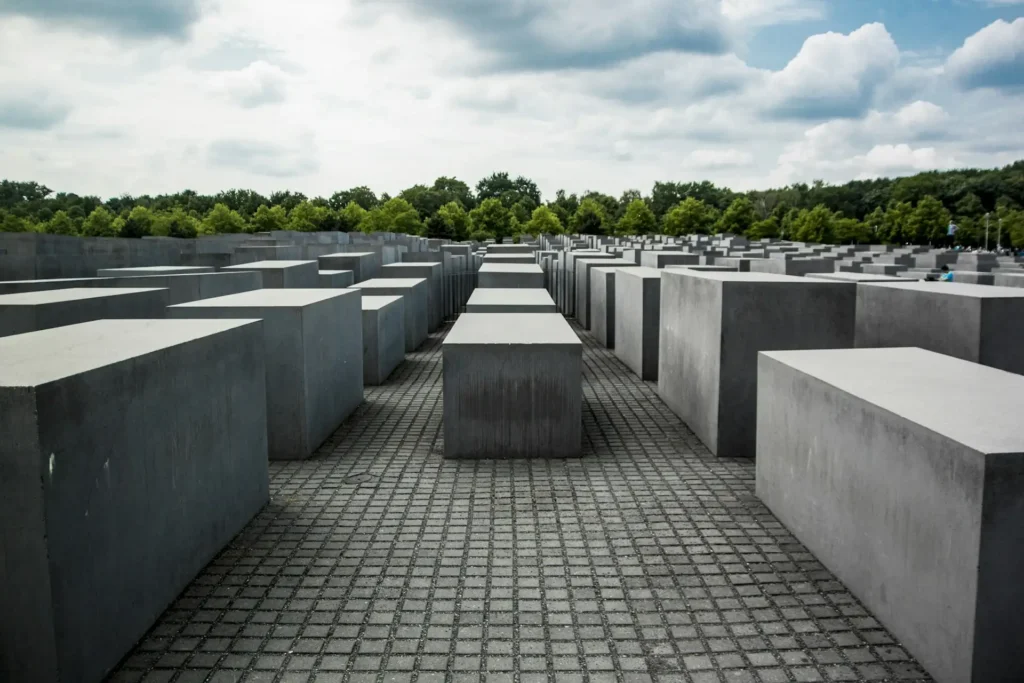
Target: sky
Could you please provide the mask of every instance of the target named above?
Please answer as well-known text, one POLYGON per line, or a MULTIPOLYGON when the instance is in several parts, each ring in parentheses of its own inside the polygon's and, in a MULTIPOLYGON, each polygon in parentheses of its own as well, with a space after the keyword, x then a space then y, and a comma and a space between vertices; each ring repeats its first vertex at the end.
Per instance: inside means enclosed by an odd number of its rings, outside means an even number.
POLYGON ((822 179, 834 183, 937 169, 1002 166, 1024 157, 1024 0, 290 0, 0 0, 0 178, 37 181, 57 190, 107 196, 251 188, 264 193, 288 189, 320 197, 361 184, 389 194, 440 176, 455 176, 471 184, 497 170, 530 177, 549 198, 559 189, 619 194, 633 187, 647 193, 655 181, 711 181, 743 191, 822 179))

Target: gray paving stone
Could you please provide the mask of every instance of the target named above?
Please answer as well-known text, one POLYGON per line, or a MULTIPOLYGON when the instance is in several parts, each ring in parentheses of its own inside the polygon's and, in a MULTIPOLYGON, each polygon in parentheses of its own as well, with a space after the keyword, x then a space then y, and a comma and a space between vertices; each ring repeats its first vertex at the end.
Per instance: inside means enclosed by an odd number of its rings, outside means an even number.
POLYGON ((270 463, 272 502, 178 599, 109 680, 179 681, 200 655, 216 657, 205 670, 243 672, 241 680, 282 682, 292 675, 345 683, 444 683, 481 678, 488 683, 661 683, 793 681, 816 675, 823 681, 931 680, 849 593, 755 497, 752 461, 713 457, 657 397, 655 384, 641 381, 589 334, 583 338, 583 458, 567 460, 445 460, 442 456, 441 345, 446 325, 395 371, 386 386, 366 388, 366 401, 309 461, 270 463), (325 644, 316 655, 293 651, 293 646, 309 638, 325 644), (430 657, 443 657, 449 670, 426 669, 430 657), (310 670, 288 668, 297 658, 313 657, 310 670), (374 658, 375 670, 355 666, 359 657, 374 658), (188 657, 160 664, 170 653, 188 657))

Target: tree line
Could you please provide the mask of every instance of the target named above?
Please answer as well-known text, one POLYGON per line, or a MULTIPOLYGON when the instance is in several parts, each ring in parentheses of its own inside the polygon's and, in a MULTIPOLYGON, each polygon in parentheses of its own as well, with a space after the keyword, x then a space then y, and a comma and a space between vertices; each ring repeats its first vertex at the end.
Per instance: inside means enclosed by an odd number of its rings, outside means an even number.
POLYGON ((189 238, 205 234, 267 232, 276 230, 394 232, 457 240, 505 239, 522 235, 575 233, 616 235, 728 233, 826 243, 891 243, 983 245, 987 223, 992 247, 1000 234, 1002 246, 1024 247, 1024 160, 999 169, 966 169, 851 182, 835 186, 821 181, 760 191, 736 192, 709 182, 656 182, 648 195, 629 189, 618 198, 598 192, 571 194, 559 189, 554 198, 544 202, 535 181, 498 172, 480 180, 474 188, 457 178, 440 177, 431 185, 414 185, 392 197, 363 186, 312 199, 299 192, 284 191, 265 196, 251 190, 236 189, 205 196, 190 190, 161 196, 124 196, 108 199, 53 191, 37 182, 0 181, 0 232, 40 232, 65 235, 130 237, 159 236, 189 238), (955 236, 949 237, 949 224, 956 225, 955 236))

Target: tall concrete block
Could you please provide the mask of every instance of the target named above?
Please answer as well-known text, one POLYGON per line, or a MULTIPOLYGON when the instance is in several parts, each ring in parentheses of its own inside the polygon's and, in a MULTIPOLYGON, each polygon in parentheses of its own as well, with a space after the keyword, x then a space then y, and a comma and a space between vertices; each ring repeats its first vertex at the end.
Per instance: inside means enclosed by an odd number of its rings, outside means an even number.
POLYGON ((442 345, 445 458, 563 457, 579 457, 582 446, 582 344, 563 317, 557 314, 465 314, 459 317, 442 345))
POLYGON ((361 296, 358 290, 292 289, 265 289, 256 291, 168 307, 168 316, 174 318, 210 318, 214 319, 261 318, 267 359, 267 424, 270 458, 277 460, 307 459, 363 401, 363 346, 361 296))
POLYGON ((663 272, 661 286, 661 327, 660 331, 658 393, 670 409, 686 423, 713 454, 726 457, 754 457, 756 403, 757 353, 768 350, 852 348, 857 284, 760 273, 723 273, 675 270, 663 272))
POLYGON ((349 270, 353 272, 356 283, 372 279, 378 276, 382 262, 382 258, 378 253, 367 251, 359 252, 353 251, 320 256, 318 260, 320 268, 324 270, 349 270))
POLYGON ((433 332, 440 327, 444 320, 444 271, 441 263, 422 262, 418 263, 405 262, 391 264, 381 267, 379 279, 426 279, 428 284, 429 332, 433 332))
POLYGON ((557 308, 551 296, 544 289, 497 289, 489 288, 476 290, 470 297, 466 306, 466 313, 558 313, 557 308))
POLYGON ((354 283, 354 275, 353 271, 341 270, 320 270, 318 274, 320 287, 334 289, 351 287, 354 283))
POLYGON ((590 273, 593 267, 604 267, 612 265, 617 265, 625 267, 633 265, 631 261, 612 257, 596 259, 592 258, 575 258, 575 316, 578 323, 585 329, 590 329, 591 325, 590 314, 591 310, 590 281, 590 273))
POLYGON ((1024 375, 1024 346, 1019 342, 1024 336, 1024 291, 1011 288, 943 282, 908 281, 899 283, 864 284, 858 287, 856 341, 858 347, 913 346, 1024 375))
POLYGON ((477 285, 481 288, 498 288, 502 289, 517 288, 544 288, 544 274, 540 267, 534 264, 483 264, 478 273, 479 281, 477 285))
POLYGON ((590 290, 591 311, 589 319, 591 331, 600 344, 607 348, 614 348, 615 328, 615 274, 618 268, 639 267, 635 265, 624 265, 608 266, 602 265, 590 268, 591 285, 590 290))
POLYGON ((144 634, 174 599, 269 499, 268 486, 264 355, 260 321, 103 320, 0 339, 0 561, 0 681, 99 683, 144 634))
POLYGON ((658 379, 659 340, 661 286, 661 270, 643 267, 617 269, 615 276, 614 350, 616 356, 626 364, 640 379, 653 381, 658 379))
POLYGON ((369 385, 382 385, 394 370, 404 361, 406 344, 405 323, 405 299, 401 296, 362 296, 362 303, 364 384, 369 385))
POLYGON ((939 683, 977 683, 1024 680, 1022 613, 1024 609, 1024 535, 1020 534, 1024 505, 1024 446, 1017 398, 1024 394, 1024 377, 915 348, 765 353, 759 359, 757 431, 757 494, 801 542, 858 597, 939 683))
POLYGON ((20 334, 103 319, 136 319, 165 317, 165 310, 169 303, 168 290, 152 288, 71 288, 0 295, 0 337, 20 334))
POLYGON ((244 271, 255 271, 261 273, 263 280, 263 287, 271 289, 305 289, 318 288, 320 284, 317 261, 277 260, 275 261, 260 261, 224 268, 223 272, 244 271))
POLYGON ((381 296, 379 295, 402 296, 405 300, 405 316, 406 352, 413 352, 425 341, 429 333, 429 287, 430 281, 424 278, 393 278, 385 279, 378 278, 355 284, 354 288, 362 291, 364 295, 381 296))

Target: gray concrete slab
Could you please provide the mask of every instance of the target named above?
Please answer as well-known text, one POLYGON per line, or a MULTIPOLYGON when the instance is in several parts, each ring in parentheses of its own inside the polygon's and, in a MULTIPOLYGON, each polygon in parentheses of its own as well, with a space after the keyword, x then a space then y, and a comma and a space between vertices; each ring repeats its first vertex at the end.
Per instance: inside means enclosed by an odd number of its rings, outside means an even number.
MULTIPOLYGON (((808 258, 769 258, 749 260, 750 272, 772 274, 796 276, 803 276, 813 273, 830 273, 835 272, 835 266, 833 261, 828 259, 808 258)), ((721 259, 722 263, 727 263, 727 259, 721 259)), ((720 262, 716 258, 716 263, 720 262)))
POLYGON ((664 250, 657 251, 648 251, 640 253, 640 264, 643 266, 658 269, 671 265, 699 265, 700 261, 700 255, 687 252, 664 250))
POLYGON ((615 276, 614 350, 616 356, 643 380, 653 381, 658 379, 658 353, 660 317, 661 277, 663 270, 644 267, 617 269, 615 276))
POLYGON ((120 277, 188 274, 211 273, 216 269, 211 267, 189 266, 149 266, 145 267, 100 269, 97 272, 97 277, 120 277))
POLYGON ((721 273, 675 270, 662 272, 661 292, 658 393, 666 405, 692 429, 713 454, 726 457, 754 457, 755 436, 757 357, 758 351, 853 347, 856 289, 866 285, 763 273, 721 273))
POLYGON ((171 305, 249 291, 262 288, 263 282, 262 273, 255 271, 227 271, 207 273, 130 276, 98 279, 93 286, 99 288, 163 288, 168 290, 168 300, 171 305))
POLYGON ((633 261, 616 258, 607 259, 578 258, 575 261, 575 296, 576 300, 574 308, 576 319, 584 329, 591 329, 591 311, 592 301, 590 272, 595 267, 602 267, 614 265, 625 267, 634 267, 633 261))
POLYGON ((552 298, 548 292, 542 289, 495 289, 489 288, 474 290, 466 305, 466 313, 558 313, 557 308, 552 298))
POLYGON ((538 250, 538 246, 530 244, 489 244, 487 247, 487 254, 501 255, 524 254, 531 254, 538 250))
MULTIPOLYGON (((1010 272, 996 272, 994 279, 994 284, 995 286, 1024 288, 1024 273, 1010 272)), ((3 283, 0 283, 0 290, 1 292, 3 283)))
POLYGON ((0 680, 51 683, 62 681, 100 681, 145 634, 176 597, 268 501, 268 489, 264 354, 259 321, 103 320, 0 339, 0 556, 0 680))
POLYGON ((364 385, 371 386, 383 384, 391 374, 405 359, 406 340, 405 327, 405 298, 401 296, 369 296, 363 295, 362 300, 364 385))
POLYGON ((433 332, 441 326, 445 317, 444 299, 445 277, 443 264, 439 262, 435 263, 423 262, 418 263, 405 262, 385 265, 380 270, 379 278, 383 279, 404 278, 422 278, 428 280, 429 332, 433 332))
POLYGON ((406 352, 413 352, 426 340, 429 333, 429 297, 430 281, 425 278, 377 278, 352 285, 366 295, 396 295, 405 297, 405 314, 406 352))
POLYGON ((321 288, 329 288, 333 289, 342 288, 350 288, 354 283, 354 275, 353 271, 347 270, 319 270, 318 275, 319 283, 321 288))
POLYGON ((263 280, 263 287, 271 289, 312 289, 320 286, 317 261, 281 260, 273 261, 260 261, 224 268, 222 272, 247 271, 255 271, 261 273, 263 280))
POLYGON ((0 337, 15 335, 103 319, 128 319, 163 318, 169 302, 169 290, 156 288, 70 288, 0 295, 0 337))
POLYGON ((817 279, 861 283, 894 282, 900 282, 905 281, 900 277, 866 273, 850 272, 834 272, 832 273, 810 273, 806 277, 813 279, 817 279))
POLYGON ((582 446, 582 343, 560 314, 466 313, 458 319, 443 342, 444 404, 444 453, 446 458, 556 458, 579 457, 582 446))
POLYGON ((483 264, 478 272, 478 288, 497 288, 501 289, 516 288, 544 288, 544 273, 538 265, 532 264, 483 264))
POLYGON ((326 270, 348 270, 353 271, 355 282, 362 282, 377 277, 382 265, 381 256, 373 251, 363 252, 352 251, 323 255, 318 257, 319 268, 326 270))
POLYGON ((614 349, 615 327, 615 273, 618 268, 640 267, 636 265, 621 265, 609 266, 601 265, 590 269, 590 293, 591 309, 590 314, 591 332, 601 345, 610 349, 614 349))
POLYGON ((1024 591, 1019 578, 1024 570, 1024 536, 1020 535, 1024 480, 1024 444, 1017 397, 1024 395, 1023 377, 915 348, 766 353, 759 358, 757 434, 757 494, 802 543, 845 584, 940 682, 1024 680, 1024 629, 1020 628, 1024 591))
POLYGON ((879 283, 865 284, 858 287, 856 317, 856 346, 863 347, 913 346, 1024 375, 1024 346, 1019 342, 1024 336, 1024 291, 1013 288, 945 282, 904 281, 897 283, 879 283))
POLYGON ((363 349, 361 292, 351 289, 330 290, 319 289, 266 289, 168 307, 168 316, 174 318, 202 318, 225 319, 257 317, 264 320, 263 333, 267 359, 267 424, 270 458, 287 460, 306 459, 363 401, 363 349))
POLYGON ((536 263, 535 251, 530 253, 513 254, 489 253, 484 256, 483 261, 485 263, 520 264, 531 264, 536 263))
POLYGON ((91 277, 83 278, 67 278, 24 280, 13 280, 0 282, 0 295, 37 291, 45 291, 59 289, 95 287, 102 281, 110 280, 116 283, 116 279, 104 279, 91 277))

